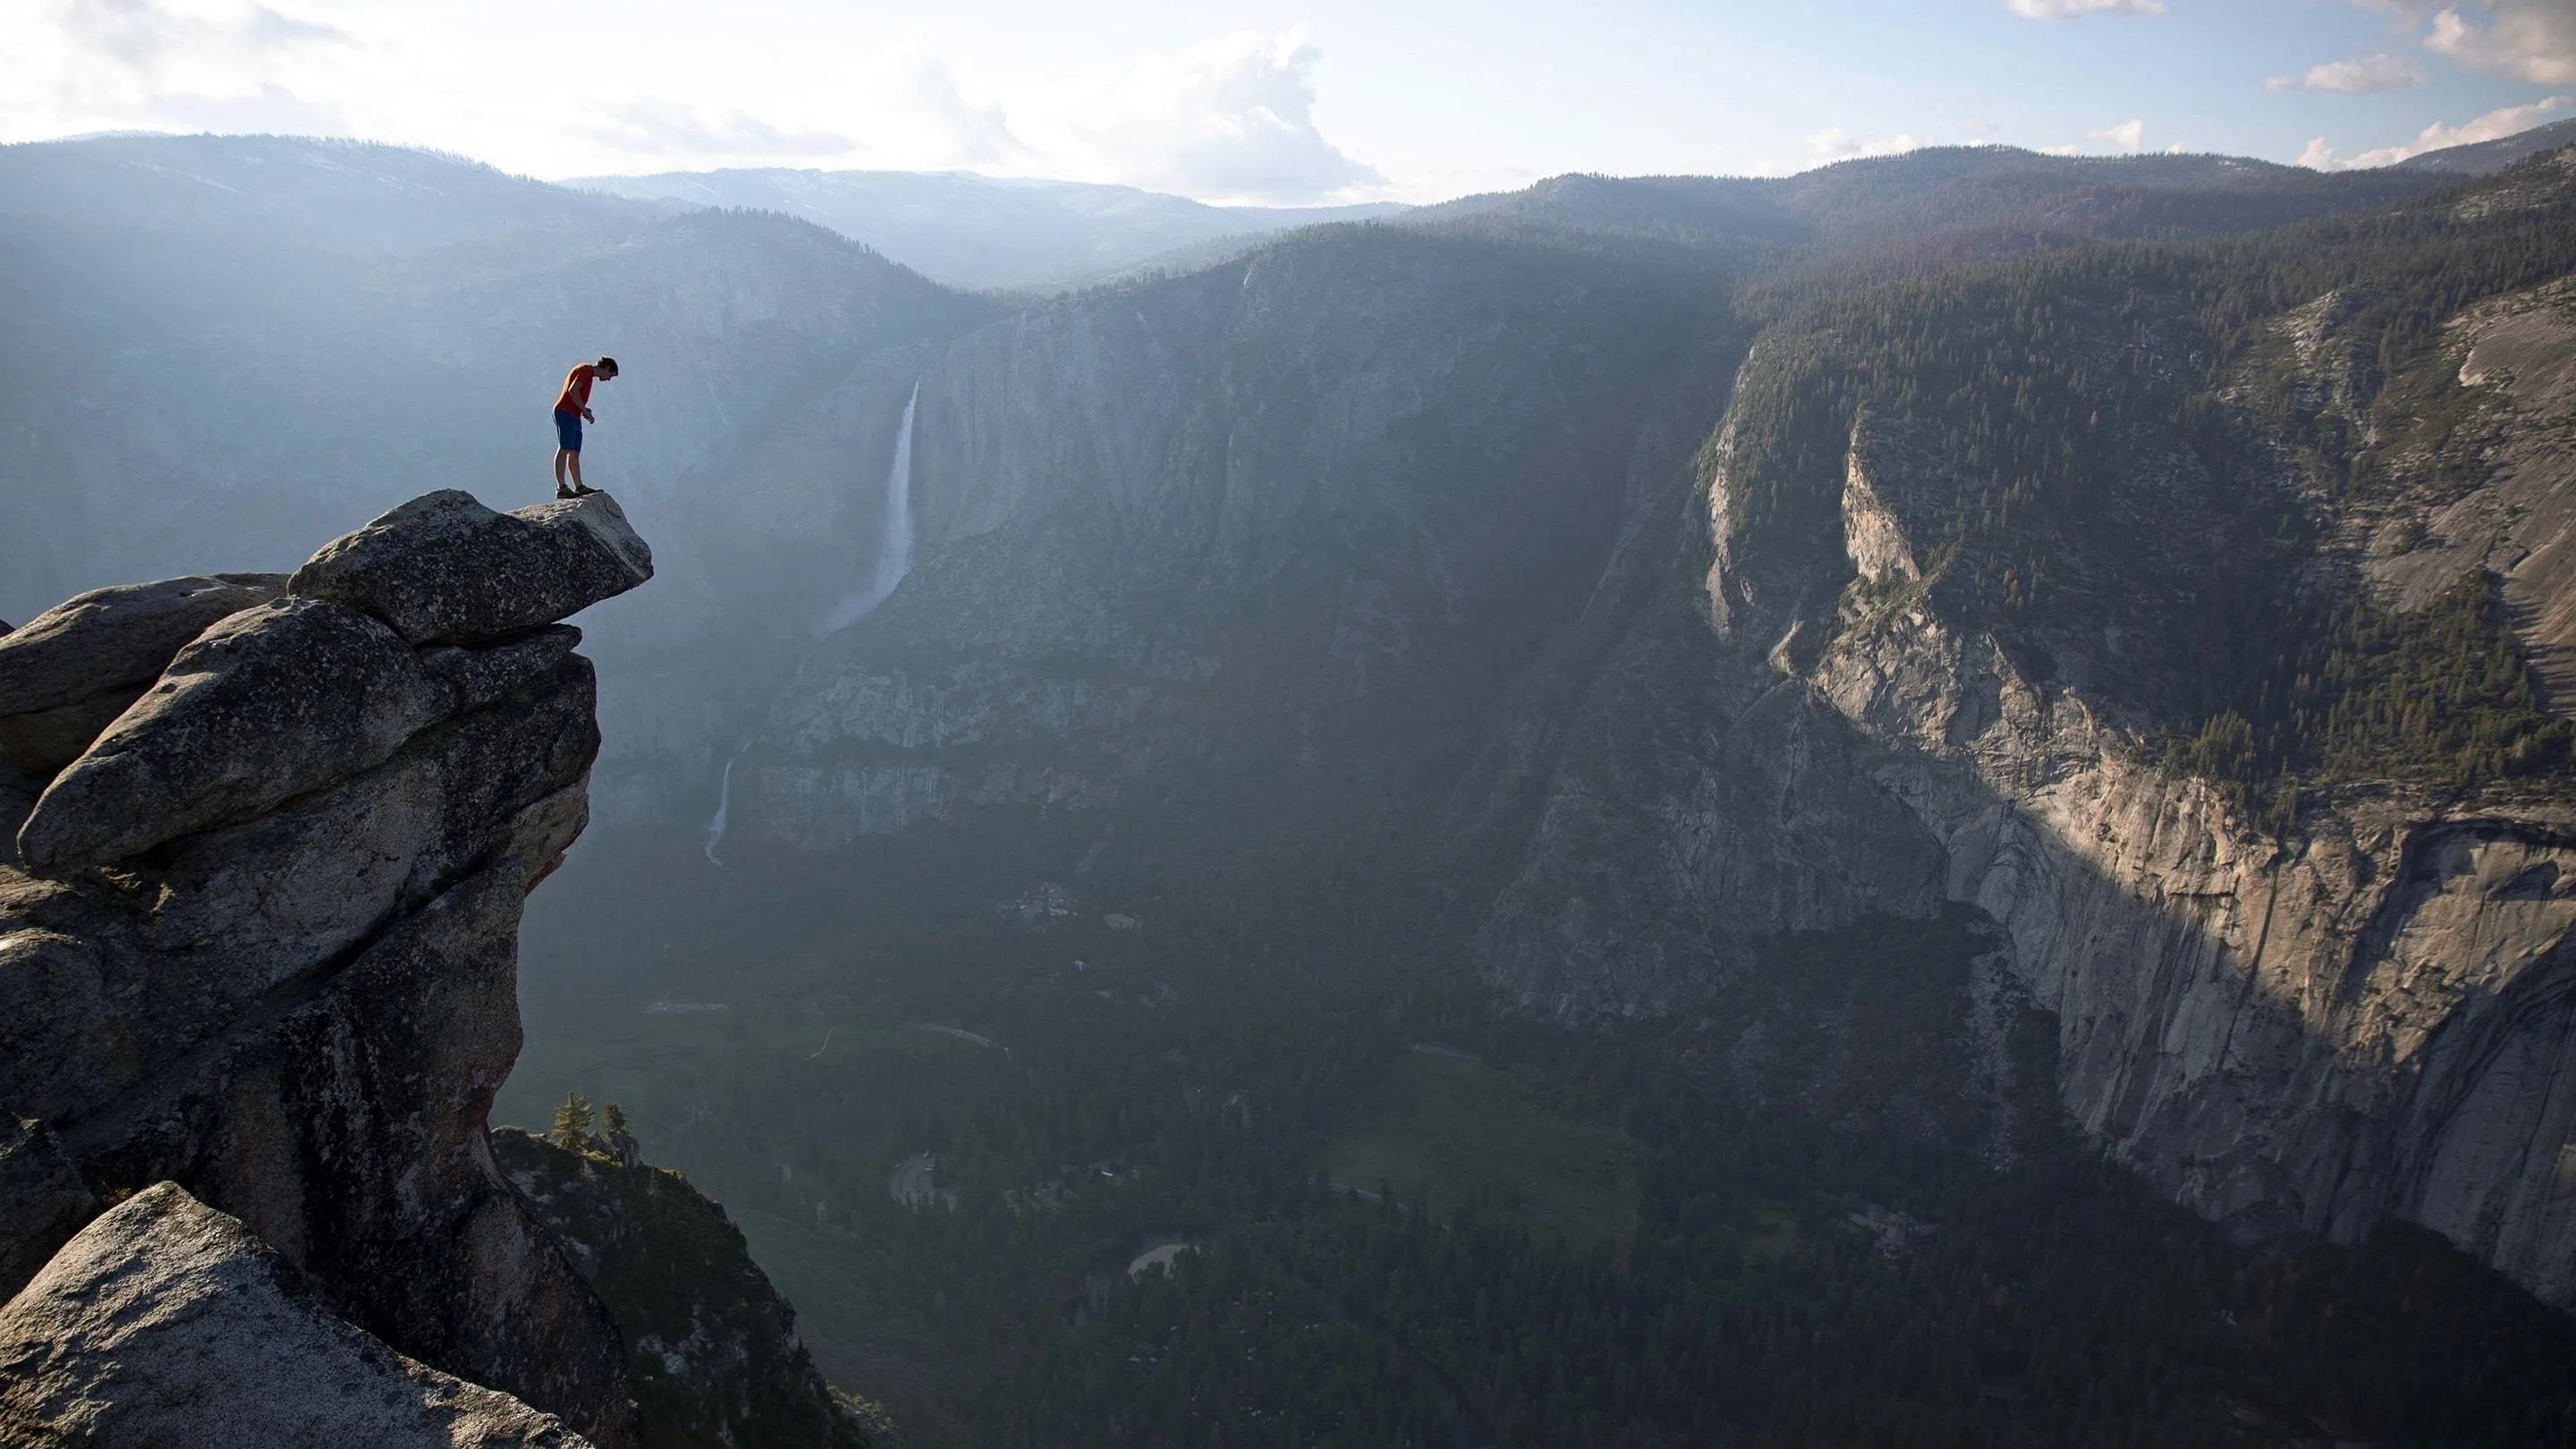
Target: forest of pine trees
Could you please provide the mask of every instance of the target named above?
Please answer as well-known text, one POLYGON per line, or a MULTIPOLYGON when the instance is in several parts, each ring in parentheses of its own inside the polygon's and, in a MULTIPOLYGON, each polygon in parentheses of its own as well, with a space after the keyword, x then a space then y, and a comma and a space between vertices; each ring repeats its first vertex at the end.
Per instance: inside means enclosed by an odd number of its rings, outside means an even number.
POLYGON ((2476 481, 2478 448, 2458 427, 2460 388, 2427 360, 2446 322, 2475 303, 2576 271, 2576 203, 2559 190, 2543 204, 2463 222, 2446 202, 2214 242, 2103 245, 1850 289, 1818 276, 1766 289, 1751 300, 1795 344, 1787 360, 1750 378, 1738 403, 1730 523, 1768 548, 1834 547, 1842 471, 1856 427, 1887 426, 1954 486, 1949 497, 1904 499, 1938 598, 2040 661, 2053 618, 2115 614, 2142 601, 2187 598, 2165 643, 2183 695, 2151 702, 2165 716, 2184 715, 2168 758, 2252 803, 2279 805, 2318 785, 2386 777, 2462 790, 2568 768, 2569 733, 2541 706, 2488 574, 2470 574, 2429 607, 2403 614, 2379 604, 2349 575, 2322 598, 2297 566, 2331 510, 2389 488, 2387 455, 2402 443, 2444 479, 2476 481), (2123 532, 2124 480, 2133 475, 2196 477, 2235 554, 2223 567, 2183 577, 2123 532), (2281 314, 2330 294, 2342 299, 2335 336, 2358 360, 2347 396, 2323 397, 2299 383, 2276 339, 2281 314), (2362 418, 2393 381, 2407 384, 2368 444, 2362 418))
MULTIPOLYGON (((1534 1449, 1567 1446, 2525 1445, 2576 1442, 2576 1326, 2430 1233, 2389 1224, 2361 1246, 2235 1245, 2086 1152, 2054 1114, 2053 1024, 2022 1066, 2032 1138, 2005 1171, 1927 1108, 1913 1130, 1823 1095, 1757 1101, 1687 1044, 1705 1020, 1566 1033, 1496 1010, 1436 913, 1391 884, 1382 846, 1304 875, 1245 873, 1199 914, 1163 901, 1147 934, 1017 934, 979 904, 937 917, 890 854, 836 862, 831 900, 869 931, 864 970, 829 952, 706 962, 743 1006, 667 1045, 632 1100, 654 1148, 721 1195, 799 1302, 812 1342, 836 1348, 918 1444, 1534 1449), (1508 1179, 1438 1198, 1422 1182, 1334 1183, 1319 1165, 1425 1041, 1476 1054, 1539 1111, 1632 1139, 1642 1173, 1631 1221, 1605 1242, 1546 1219, 1508 1179), (898 1202, 888 1170, 931 1155, 940 1192, 898 1202), (1128 1271, 1145 1245, 1184 1243, 1168 1270, 1128 1271), (1867 1226, 1893 1213, 1920 1227, 1894 1239, 1867 1226)), ((2048 620, 2086 599, 2194 596, 2158 675, 2172 762, 2286 818, 2302 791, 2365 778, 2467 788, 2569 768, 2569 727, 2543 712, 2489 576, 2472 573, 2424 609, 2392 612, 2350 585, 2301 595, 2289 564, 2316 545, 2313 514, 2391 485, 2347 411, 2416 369, 2463 306, 2576 270, 2576 214, 2561 204, 2462 223, 2441 205, 2224 241, 2096 246, 1854 285, 1811 270, 1738 298, 1785 349, 1738 397, 1729 525, 1785 549, 1829 547, 1853 428, 1884 423, 1944 462, 1954 495, 1916 500, 1939 602, 2044 660, 2048 620), (2205 510, 2245 539, 2236 589, 2162 576, 2110 526, 2124 471, 2149 466, 2197 480, 2205 510), (2339 290, 2354 301, 2338 324, 2367 360, 2355 398, 2310 398, 2266 354, 2279 314, 2339 290)), ((1936 1072, 1977 939, 1916 921, 1842 939, 1778 941, 1727 998, 1778 1023, 1884 1020, 1863 1059, 1882 1107, 1936 1072)), ((555 1113, 556 1140, 586 1144, 600 1128, 578 1094, 555 1113)))

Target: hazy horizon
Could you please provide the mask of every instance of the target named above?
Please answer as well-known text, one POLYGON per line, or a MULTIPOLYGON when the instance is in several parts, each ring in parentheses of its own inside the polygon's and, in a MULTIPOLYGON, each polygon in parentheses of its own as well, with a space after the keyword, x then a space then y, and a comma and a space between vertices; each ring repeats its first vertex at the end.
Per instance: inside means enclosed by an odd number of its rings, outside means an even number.
POLYGON ((2327 169, 2383 165, 2425 150, 2495 138, 2576 113, 2576 9, 2560 0, 2499 0, 2442 7, 2410 0, 2220 6, 2196 0, 1958 0, 1933 8, 1860 0, 1826 6, 1409 7, 1400 16, 1349 3, 1138 4, 1074 17, 1016 0, 902 16, 765 0, 713 15, 679 4, 571 7, 540 37, 488 2, 413 13, 372 0, 51 0, 0 17, 0 142, 125 131, 308 134, 447 150, 541 179, 779 166, 1115 183, 1220 204, 1420 203, 1519 186, 1551 174, 1771 176, 1928 145, 1996 143, 2061 154, 2223 153, 2327 169))
POLYGON ((2576 0, 1312 1, 945 6, 346 0, 0 0, 0 1087, 0 1441, 129 1448, 398 1442, 624 1449, 1752 1449, 2576 1443, 2576 0))

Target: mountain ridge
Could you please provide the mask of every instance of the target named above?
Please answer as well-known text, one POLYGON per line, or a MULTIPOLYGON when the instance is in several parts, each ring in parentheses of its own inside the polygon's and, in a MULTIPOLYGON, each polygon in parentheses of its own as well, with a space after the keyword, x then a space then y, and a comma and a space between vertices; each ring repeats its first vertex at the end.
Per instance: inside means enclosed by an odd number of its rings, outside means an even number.
MULTIPOLYGON (((2415 1369, 2353 1349, 2352 1282, 2324 1269, 2317 1318, 2244 1297, 2285 1263, 2368 1264, 2439 1321, 2564 1325, 2576 1216, 2554 1181, 2571 932, 2567 347, 2572 152, 2482 176, 2322 176, 2223 158, 2053 158, 1963 149, 1772 181, 1559 179, 1490 205, 1297 231, 1214 261, 1020 303, 958 296, 802 221, 715 211, 617 221, 597 250, 506 229, 487 277, 395 308, 400 344, 488 390, 402 389, 418 415, 376 487, 469 447, 545 486, 518 414, 605 330, 635 375, 604 390, 592 464, 664 546, 656 586, 584 618, 603 677, 592 830, 527 913, 529 1049, 498 1110, 534 1122, 567 1090, 613 1089, 675 1162, 737 1204, 751 1247, 796 1294, 815 1354, 932 1443, 1043 1435, 1022 1414, 1166 1415, 1155 1422, 1394 1424, 1513 1413, 1606 1442, 1654 1414, 1683 1442, 1962 1412, 1995 1435, 2106 1421, 2289 1443, 2415 1369), (1568 1361, 1593 1420, 1514 1396, 1527 1308, 1591 1354, 1595 1320, 1652 1346, 1667 1309, 1708 1329, 1651 1410, 1568 1361), (1452 1375, 1394 1373, 1383 1418, 1329 1396, 1207 1394, 1309 1335, 1452 1375), (1506 1104, 1534 1183, 1459 1180, 1401 1091, 1506 1104), (2058 1192, 2131 1237, 2081 1238, 2099 1304, 2024 1315, 2065 1274, 2013 1234, 2058 1192), (1400 1293, 1470 1242, 1496 1270, 1500 1320, 1413 1318, 1400 1293), (1939 1312, 1928 1390, 1889 1378, 1914 1352, 1797 1313, 1865 1301, 1939 1312), (2231 1375, 2258 1338, 2274 1354, 2332 1340, 2338 1363, 2266 1398, 2231 1375), (911 570, 872 613, 828 630, 900 516, 911 570), (2064 1342, 2138 1346, 2135 1375, 2023 1370, 2064 1342), (1176 1324, 1220 1311, 1262 1352, 1203 1358, 1176 1324), (1544 1248, 1568 1202, 1608 1260, 1544 1248), (1167 1280, 1127 1265, 1189 1241, 1167 1280), (1800 1351, 1764 1357, 1775 1313, 1800 1351)), ((150 476, 223 529, 346 508, 339 423, 258 402, 261 368, 312 365, 236 297, 155 323, 160 273, 138 268, 132 340, 187 339, 214 358, 150 476)), ((81 568, 148 553, 150 534, 19 460, 0 468, 81 568)), ((2477 1436, 2458 1424, 2388 1391, 2349 1427, 2397 1443, 2477 1436)), ((60 230, 0 219, 0 260, 78 261, 60 230)), ((2544 1363, 2496 1411, 2556 1414, 2544 1363)), ((68 434, 35 406, 15 418, 38 450, 68 434)), ((369 296, 310 270, 317 311, 369 296)))
POLYGON ((831 228, 950 284, 970 288, 1063 288, 1114 277, 1205 246, 1309 225, 1380 218, 1408 210, 1393 203, 1311 207, 1217 206, 1130 187, 1038 179, 994 178, 967 172, 830 171, 756 168, 569 179, 566 187, 638 200, 783 211, 831 228))
POLYGON ((2526 157, 2576 143, 2576 118, 2543 125, 2517 134, 2490 141, 2463 144, 2424 152, 2396 164, 2399 169, 2440 172, 2461 175, 2489 175, 2526 157))
MULTIPOLYGON (((2210 345, 2193 275, 2275 277, 2282 257, 2352 257, 2350 289, 2383 295, 2406 280, 2401 243, 2444 251, 2508 307, 2568 259, 2526 249, 2569 204, 2555 163, 2536 160, 2463 193, 2407 182, 2411 210, 2333 212, 2283 233, 1990 262, 1817 304, 1825 322, 1774 321, 1741 357, 1733 387, 1684 393, 1700 444, 1574 454, 1508 439, 1512 386, 1553 387, 1544 358, 1583 351, 1526 322, 1472 366, 1417 321, 1413 354, 1310 322, 1348 304, 1398 316, 1408 244, 1460 277, 1479 248, 1516 256, 1507 235, 1419 222, 1294 240, 1208 275, 1128 289, 966 338, 922 382, 922 566, 886 606, 808 664, 733 777, 735 838, 805 851, 1026 806, 1097 817, 1140 876, 1156 817, 1197 790, 1195 757, 1273 761, 1280 790, 1407 818, 1375 779, 1458 779, 1454 751, 1399 767, 1377 741, 1489 735, 1497 693, 1447 693, 1445 629, 1501 626, 1468 567, 1484 545, 1443 538, 1444 504, 1401 484, 1422 417, 1497 454, 1431 453, 1490 487, 1530 471, 1532 496, 1491 496, 1461 516, 1514 519, 1559 548, 1566 577, 1611 583, 1613 548, 1682 506, 1712 531, 1658 542, 1667 572, 1611 657, 1642 650, 1563 731, 1607 740, 1541 767, 1535 814, 1484 810, 1534 833, 1473 933, 1485 977, 1524 1006, 1573 1020, 1671 1015, 1742 977, 1781 936, 1974 901, 2006 928, 2023 987, 2063 1019, 2067 1106, 2152 1181, 2247 1237, 2364 1234, 2385 1205, 2432 1223, 2562 1305, 2576 1280, 2553 1196, 2443 1134, 2535 1133, 2534 1160, 2555 1160, 2534 1097, 2437 1055, 2403 1071, 2470 1074, 2382 1167, 2335 1186, 2297 1163, 2298 1110, 2230 1156, 2189 1144, 2213 1115, 2261 1121, 2273 1080, 2255 1063, 2159 1067, 2152 1034, 2228 1008, 2159 982, 2175 972, 2268 1009, 2267 950, 2317 955, 2316 974, 2371 981, 2369 960, 2334 956, 2363 917, 2445 963, 2481 930, 2515 944, 2494 989, 2546 996, 2563 922, 2552 905, 2522 927, 2506 883, 2555 859, 2552 808, 2399 795, 2344 807, 2307 794, 2296 847, 2270 844, 2226 788, 2158 765, 2156 737, 2200 720, 2155 710, 2227 626, 2176 580, 2300 578, 2296 538, 2333 534, 2338 505, 2271 461, 2293 451, 2254 385, 2209 386, 2184 359, 2210 345), (1337 561, 1287 596, 1334 607, 1300 642, 1235 631, 1224 610, 1270 593, 1326 537, 1337 561), (1081 354, 1108 378, 1145 370, 1101 350, 1136 316, 1169 385, 1085 393, 1047 359, 1081 354), (2245 903, 2186 927, 2166 899, 2254 902, 2276 891, 2327 901, 2295 926, 2245 903), (1352 391, 1311 396, 1235 378, 1225 359, 1269 358, 1352 391), (2390 886, 2455 849, 2472 884, 2400 901, 2390 886), (2022 447, 1975 379, 2019 374, 2032 439, 2022 447), (1622 521, 1539 528, 1531 520, 1582 496, 1622 521), (1851 353, 1846 340, 1892 326, 1918 353, 1851 353), (1384 447, 1369 492, 1341 495, 1329 480, 1384 447), (1249 659, 1299 702, 1257 707, 1249 659), (2215 866, 2138 859, 2200 840, 2215 866), (1976 487, 1948 461, 1962 451, 2003 471, 1976 487), (2229 420, 2208 439, 2174 430, 2206 406, 2229 420), (2091 1034, 2113 1020, 2150 1035, 2111 1046, 2091 1034), (1261 738, 1255 719, 1295 720, 1299 740, 1261 738), (2312 860, 2335 840, 2360 853, 2348 868, 2312 860), (1113 548, 1097 533, 1102 513, 1135 530, 1113 548), (2092 921, 2123 945, 2075 950, 2092 921), (2487 840, 2481 809, 2522 822, 2487 840), (1032 427, 1032 464, 1001 461, 1032 427), (2316 513, 2304 534, 2271 510, 2316 513)), ((2448 1015, 2322 1019, 2295 1006, 2247 1036, 2315 1035, 2313 1071, 2402 1117, 2409 1090, 2360 1070, 2376 1032, 2441 1033, 2448 1015)), ((2433 346, 2415 387, 2464 387, 2440 326, 2460 315, 2429 294, 2364 314, 2403 347, 2433 346)), ((1583 592, 1523 590, 1530 650, 1589 615, 1583 592)), ((1744 341, 1714 284, 1683 333, 1724 354, 1744 341)), ((1606 307, 1627 252, 1565 268, 1606 307)), ((1605 376, 1647 387, 1671 362, 1612 351, 1605 376)), ((2522 1050, 2543 1051, 2565 1023, 2511 1014, 2522 1050)), ((2481 1034, 2481 987, 2460 985, 2456 1036, 2481 1034)), ((1474 310, 1441 303, 1423 314, 1473 329, 1474 310)), ((1529 553, 1510 567, 1525 583, 1558 566, 1529 553)), ((2361 398, 2325 410, 2358 435, 2361 398)), ((2252 300, 2258 330, 2292 327, 2252 300)))

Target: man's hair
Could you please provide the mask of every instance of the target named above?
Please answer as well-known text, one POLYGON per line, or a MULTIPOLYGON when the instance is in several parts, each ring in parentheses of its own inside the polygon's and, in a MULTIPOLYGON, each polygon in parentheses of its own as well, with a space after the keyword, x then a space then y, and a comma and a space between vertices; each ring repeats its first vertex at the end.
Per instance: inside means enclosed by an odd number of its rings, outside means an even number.
POLYGON ((595 366, 598 371, 613 375, 617 374, 620 370, 617 362, 613 357, 603 356, 597 360, 595 366))

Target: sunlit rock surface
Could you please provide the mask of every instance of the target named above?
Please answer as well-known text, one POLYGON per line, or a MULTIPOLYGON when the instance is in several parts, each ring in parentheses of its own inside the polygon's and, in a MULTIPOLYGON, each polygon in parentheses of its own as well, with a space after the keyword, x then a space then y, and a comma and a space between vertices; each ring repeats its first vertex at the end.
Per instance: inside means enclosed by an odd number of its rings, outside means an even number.
POLYGON ((336 1317, 295 1270, 233 1218, 204 1206, 173 1183, 146 1189, 100 1217, 77 1236, 0 1313, 0 1423, 12 1445, 98 1445, 106 1449, 194 1449, 210 1445, 257 1445, 267 1449, 510 1449, 588 1449, 557 1417, 423 1365, 336 1317))
POLYGON ((325 548, 290 577, 287 591, 300 598, 340 603, 379 617, 411 645, 484 643, 548 623, 640 585, 653 577, 651 550, 632 530, 614 499, 604 493, 499 514, 458 490, 416 498, 325 548))
MULTIPOLYGON (((1576 704, 1566 736, 1598 742, 1547 762, 1542 808, 1477 939, 1486 975, 1523 1003, 1567 1016, 1669 1008, 1757 967, 1761 935, 1970 902, 2000 927, 2017 984, 2058 1023, 2060 1099, 2086 1134, 2162 1191, 2249 1242, 2315 1234, 2353 1243, 2390 1213, 2431 1226, 2560 1307, 2576 1306, 2576 1008, 2576 804, 2505 785, 2464 793, 2360 781, 2301 803, 2287 831, 2246 818, 2208 784, 2158 765, 2152 744, 2190 591, 2217 573, 2269 569, 2265 539, 2213 509, 2188 463, 2142 456, 2107 500, 2094 577, 2167 578, 2172 588, 2063 589, 2041 624, 2047 673, 2016 660, 2016 646, 1915 583, 1958 487, 1937 447, 1876 426, 1860 428, 1796 528, 1747 519, 1729 432, 1720 432, 1696 488, 1710 543, 1653 565, 1685 580, 1666 609, 1627 633, 1576 704), (1696 715, 1665 708, 1675 677, 1700 680, 1696 715)), ((2461 326, 2434 366, 2466 369, 2457 385, 2492 396, 2501 464, 2479 489, 2403 493, 2390 516, 2344 528, 2370 582, 2400 606, 2422 603, 2483 561, 2502 570, 2513 618, 2547 678, 2576 581, 2558 562, 2557 512, 2532 503, 2558 461, 2556 415, 2513 400, 2561 384, 2555 364, 2516 350, 2563 305, 2547 291, 2499 304, 2461 326), (2371 532, 2405 525, 2429 542, 2400 557, 2370 546, 2371 532), (2451 544, 2477 519, 2499 520, 2469 546, 2451 544)), ((1800 338, 1757 345, 1739 387, 1795 365, 1800 338)), ((2320 342, 2298 376, 2328 390, 2337 355, 2320 342)), ((2331 339, 2331 318, 2287 322, 2331 339)))

